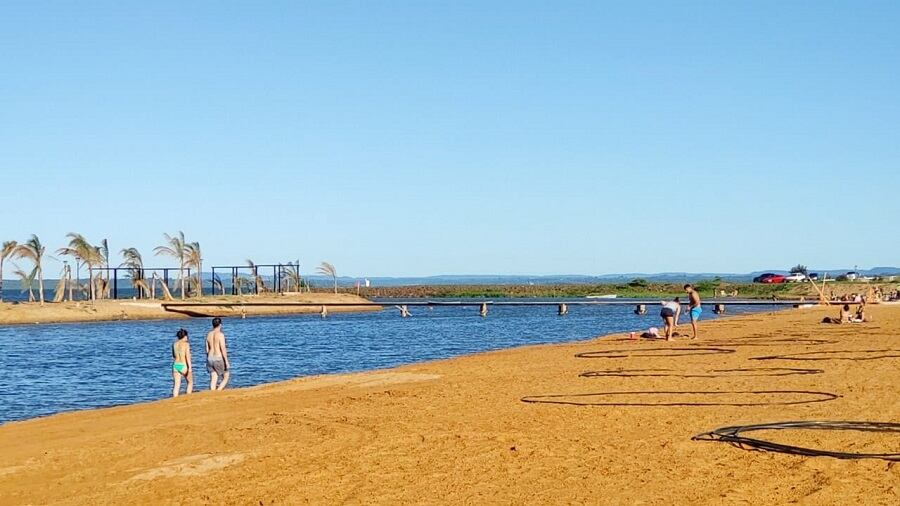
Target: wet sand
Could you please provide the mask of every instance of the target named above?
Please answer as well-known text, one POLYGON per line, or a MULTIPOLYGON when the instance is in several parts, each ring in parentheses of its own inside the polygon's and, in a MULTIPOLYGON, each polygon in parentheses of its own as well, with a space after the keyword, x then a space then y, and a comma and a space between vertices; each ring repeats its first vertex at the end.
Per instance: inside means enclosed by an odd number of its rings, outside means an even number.
MULTIPOLYGON (((56 303, 46 302, 43 307, 36 303, 0 303, 0 324, 24 324, 103 321, 165 319, 185 318, 191 316, 183 312, 167 311, 160 305, 166 302, 176 303, 183 302, 177 298, 171 301, 122 299, 118 300, 100 300, 93 303, 82 301, 56 303)), ((350 294, 310 293, 308 294, 243 296, 210 296, 187 299, 186 303, 198 301, 212 303, 220 302, 227 305, 199 308, 188 308, 197 316, 241 316, 243 312, 247 316, 286 314, 298 314, 319 313, 320 307, 250 306, 243 308, 233 305, 242 301, 256 303, 298 302, 321 304, 334 303, 356 303, 369 304, 369 300, 350 294)), ((328 308, 329 312, 353 312, 379 310, 371 307, 342 306, 328 308)))
MULTIPOLYGON (((878 460, 849 461, 747 451, 721 443, 691 441, 691 436, 720 426, 793 420, 858 420, 900 422, 900 357, 900 345, 900 306, 871 307, 872 322, 860 325, 821 325, 821 317, 837 311, 816 308, 737 317, 704 324, 700 343, 632 342, 620 335, 571 344, 524 347, 359 374, 321 376, 217 393, 206 392, 145 404, 64 414, 0 425, 0 504, 331 504, 335 503, 552 504, 896 504, 900 498, 900 465, 878 460), (521 402, 522 397, 548 396, 565 402, 718 403, 714 406, 585 406, 521 402), (641 394, 635 392, 815 391, 840 397, 801 393, 641 394), (793 360, 750 360, 760 356, 823 351, 841 352, 794 356, 793 360), (654 369, 629 374, 668 374, 632 377, 606 376, 622 369, 654 369), (759 368, 815 369, 822 373, 782 375, 788 371, 759 368), (600 392, 632 392, 623 396, 572 396, 600 392), (690 350, 706 347, 733 351, 690 350)), ((764 434, 778 441, 846 451, 900 452, 900 436, 795 431, 764 434)))

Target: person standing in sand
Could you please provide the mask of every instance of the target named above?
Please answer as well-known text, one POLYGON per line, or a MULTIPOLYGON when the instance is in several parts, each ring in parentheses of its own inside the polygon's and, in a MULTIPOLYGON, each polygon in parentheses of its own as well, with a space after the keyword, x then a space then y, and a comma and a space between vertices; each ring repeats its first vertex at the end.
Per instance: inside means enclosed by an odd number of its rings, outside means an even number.
POLYGON ((217 317, 212 319, 212 330, 207 334, 206 341, 207 363, 207 369, 210 375, 210 390, 223 390, 227 384, 230 378, 230 367, 225 340, 225 336, 221 329, 221 318, 217 317), (222 381, 217 385, 220 375, 222 381))
POLYGON ((188 341, 188 332, 184 329, 179 329, 176 334, 177 339, 172 346, 173 366, 172 364, 173 387, 172 396, 176 397, 179 395, 182 377, 186 378, 186 394, 192 393, 193 387, 192 360, 190 348, 188 341))
POLYGON ((667 341, 671 341, 681 310, 681 306, 679 298, 677 296, 673 301, 667 302, 662 302, 662 307, 660 313, 660 315, 663 320, 665 328, 665 337, 667 341))
POLYGON ((701 300, 699 294, 691 284, 685 284, 683 288, 688 295, 689 299, 691 324, 693 332, 692 339, 696 339, 698 334, 697 327, 697 323, 702 314, 701 300))

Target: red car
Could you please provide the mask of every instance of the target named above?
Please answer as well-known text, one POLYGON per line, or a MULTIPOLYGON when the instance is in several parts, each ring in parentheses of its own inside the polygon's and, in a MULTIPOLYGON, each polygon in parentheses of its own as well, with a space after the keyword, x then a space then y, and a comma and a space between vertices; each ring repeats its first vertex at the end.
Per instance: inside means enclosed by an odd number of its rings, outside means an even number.
POLYGON ((757 283, 773 284, 786 283, 786 276, 772 273, 767 273, 756 277, 752 280, 757 283))

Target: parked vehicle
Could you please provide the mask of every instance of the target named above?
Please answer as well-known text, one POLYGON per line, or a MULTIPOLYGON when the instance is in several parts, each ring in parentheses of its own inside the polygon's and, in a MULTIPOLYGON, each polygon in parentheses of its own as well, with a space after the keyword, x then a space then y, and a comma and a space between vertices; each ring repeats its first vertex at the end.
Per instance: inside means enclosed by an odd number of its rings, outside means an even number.
POLYGON ((850 271, 845 274, 846 279, 849 281, 853 281, 857 280, 860 276, 858 272, 852 271, 850 271))
POLYGON ((784 281, 790 283, 804 282, 807 280, 807 276, 802 273, 795 273, 784 277, 784 281))
POLYGON ((774 284, 785 283, 785 277, 786 276, 772 273, 765 273, 753 279, 753 282, 757 283, 774 284))
POLYGON ((807 276, 808 279, 813 281, 817 281, 819 280, 819 276, 818 273, 809 273, 807 276))

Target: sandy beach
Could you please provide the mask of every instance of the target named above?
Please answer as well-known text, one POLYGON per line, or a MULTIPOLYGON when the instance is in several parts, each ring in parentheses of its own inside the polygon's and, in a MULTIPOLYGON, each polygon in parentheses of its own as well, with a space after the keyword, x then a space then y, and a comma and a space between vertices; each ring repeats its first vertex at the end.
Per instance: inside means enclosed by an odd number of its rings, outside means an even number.
MULTIPOLYGON (((700 342, 633 342, 621 334, 572 344, 531 346, 357 374, 312 377, 213 394, 209 392, 144 404, 64 414, 0 425, 0 503, 7 504, 413 504, 896 504, 900 498, 900 464, 877 460, 839 460, 747 451, 723 443, 691 441, 693 435, 722 426, 794 420, 847 420, 899 422, 900 306, 870 307, 871 322, 858 325, 823 325, 817 322, 837 309, 814 308, 736 317, 704 324, 700 342), (616 406, 525 403, 523 398, 577 403, 716 404, 703 406, 616 406), (753 360, 771 355, 793 355, 784 359, 753 360), (582 395, 625 391, 616 395, 582 395)), ((802 431, 770 432, 761 435, 785 443, 856 452, 900 452, 900 437, 884 435, 802 431)))
MULTIPOLYGON (((168 311, 162 307, 163 302, 180 303, 180 298, 171 301, 118 299, 118 300, 81 301, 54 303, 47 302, 43 307, 36 303, 0 303, 0 324, 23 324, 158 319, 174 319, 191 317, 184 312, 168 311)), ((319 313, 319 307, 263 306, 256 305, 243 307, 238 304, 242 302, 258 304, 286 302, 295 302, 321 304, 338 303, 354 303, 371 304, 367 299, 351 294, 310 293, 289 295, 233 296, 211 296, 187 299, 187 302, 220 303, 224 305, 200 308, 191 308, 191 312, 198 316, 247 316, 319 313)), ((370 306, 339 306, 329 308, 329 312, 353 312, 379 310, 370 306)))

